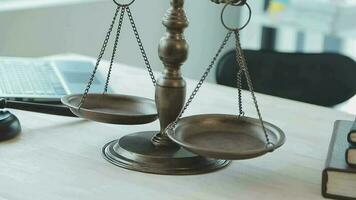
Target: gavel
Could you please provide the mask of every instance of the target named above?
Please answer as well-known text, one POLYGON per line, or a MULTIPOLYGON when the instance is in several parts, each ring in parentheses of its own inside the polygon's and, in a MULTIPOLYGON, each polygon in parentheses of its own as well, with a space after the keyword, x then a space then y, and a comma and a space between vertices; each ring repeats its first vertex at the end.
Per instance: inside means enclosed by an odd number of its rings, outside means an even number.
POLYGON ((5 110, 6 106, 6 101, 4 98, 0 98, 0 142, 3 141, 11 139, 17 136, 21 131, 21 126, 19 121, 17 117, 9 111, 5 110))
POLYGON ((5 108, 9 108, 27 111, 48 114, 57 115, 61 116, 76 117, 68 108, 59 102, 55 102, 51 104, 29 102, 19 101, 15 101, 7 100, 3 98, 0 98, 0 141, 8 140, 13 138, 17 136, 21 131, 21 126, 19 121, 17 117, 5 108))

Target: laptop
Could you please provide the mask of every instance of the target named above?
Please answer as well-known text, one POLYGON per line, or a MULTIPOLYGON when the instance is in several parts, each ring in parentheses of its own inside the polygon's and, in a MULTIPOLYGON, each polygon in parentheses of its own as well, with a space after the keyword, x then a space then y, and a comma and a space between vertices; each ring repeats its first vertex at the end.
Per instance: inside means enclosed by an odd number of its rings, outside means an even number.
MULTIPOLYGON (((0 97, 15 101, 42 102, 59 102, 61 97, 70 94, 83 94, 86 87, 94 67, 93 62, 78 60, 50 60, 35 58, 22 58, 0 57, 0 97)), ((94 80, 89 93, 101 93, 104 91, 105 83, 105 78, 98 72, 94 80)))

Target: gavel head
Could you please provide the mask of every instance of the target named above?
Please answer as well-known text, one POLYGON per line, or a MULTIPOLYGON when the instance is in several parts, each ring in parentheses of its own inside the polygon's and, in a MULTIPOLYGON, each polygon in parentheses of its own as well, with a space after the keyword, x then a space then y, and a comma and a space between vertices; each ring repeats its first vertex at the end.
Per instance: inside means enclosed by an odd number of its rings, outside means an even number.
POLYGON ((21 126, 19 121, 17 117, 8 111, 3 109, 7 108, 6 107, 6 101, 4 98, 0 98, 0 142, 3 141, 11 139, 17 136, 21 131, 21 126))

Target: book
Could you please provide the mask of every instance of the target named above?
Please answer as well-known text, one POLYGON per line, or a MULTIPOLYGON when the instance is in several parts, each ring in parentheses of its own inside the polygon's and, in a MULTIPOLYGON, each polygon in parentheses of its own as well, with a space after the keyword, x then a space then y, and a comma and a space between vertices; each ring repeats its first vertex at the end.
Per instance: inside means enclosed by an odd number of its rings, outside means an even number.
POLYGON ((348 165, 345 158, 345 151, 349 148, 349 144, 347 140, 347 136, 351 127, 352 127, 353 123, 352 121, 347 121, 339 120, 334 123, 334 128, 331 140, 330 141, 329 149, 326 162, 325 163, 325 168, 322 173, 322 195, 327 198, 341 199, 350 200, 356 200, 356 169, 348 165))
POLYGON ((346 152, 346 161, 350 166, 355 168, 356 170, 356 147, 349 147, 346 152))
POLYGON ((349 131, 348 138, 348 140, 351 145, 355 145, 356 147, 356 118, 352 126, 349 131))

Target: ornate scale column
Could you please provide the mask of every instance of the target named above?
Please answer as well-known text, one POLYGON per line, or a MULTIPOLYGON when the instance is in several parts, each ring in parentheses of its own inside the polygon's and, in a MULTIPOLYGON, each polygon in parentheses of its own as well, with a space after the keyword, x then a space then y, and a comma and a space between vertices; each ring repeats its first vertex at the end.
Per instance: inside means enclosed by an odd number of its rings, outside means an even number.
POLYGON ((168 125, 175 120, 184 104, 186 93, 186 84, 181 75, 180 68, 182 64, 186 61, 188 54, 188 45, 184 37, 183 31, 189 25, 183 8, 184 0, 171 0, 171 7, 167 12, 163 20, 163 24, 167 29, 167 33, 161 40, 159 46, 159 56, 165 67, 162 77, 158 79, 156 87, 156 93, 155 97, 161 128, 161 132, 152 139, 153 143, 158 146, 175 146, 163 132, 168 125))
POLYGON ((166 34, 161 40, 159 46, 159 56, 164 65, 163 75, 157 81, 155 98, 161 127, 159 131, 149 131, 130 134, 123 137, 104 146, 103 150, 104 158, 115 165, 132 170, 150 173, 160 174, 183 175, 204 173, 220 169, 228 165, 231 162, 226 160, 212 159, 199 156, 187 151, 171 141, 165 134, 163 130, 172 122, 175 120, 184 104, 186 95, 186 84, 181 75, 180 69, 182 65, 186 60, 188 56, 188 45, 184 37, 184 29, 188 27, 188 21, 185 14, 184 7, 184 0, 171 0, 170 6, 163 20, 163 24, 166 28, 166 34))

